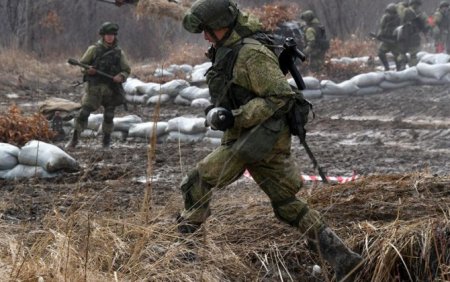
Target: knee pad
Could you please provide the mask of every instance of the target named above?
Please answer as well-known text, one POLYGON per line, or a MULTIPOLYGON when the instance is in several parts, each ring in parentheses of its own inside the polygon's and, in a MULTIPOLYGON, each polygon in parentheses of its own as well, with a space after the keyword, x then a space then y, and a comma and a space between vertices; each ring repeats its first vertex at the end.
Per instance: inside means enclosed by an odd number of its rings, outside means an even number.
POLYGON ((92 111, 90 108, 86 107, 83 106, 80 111, 79 113, 78 120, 81 121, 87 121, 89 116, 92 111))
POLYGON ((308 207, 306 203, 294 197, 281 201, 276 202, 272 202, 272 206, 275 214, 278 219, 292 226, 297 227, 299 226, 299 223, 308 212, 308 207))

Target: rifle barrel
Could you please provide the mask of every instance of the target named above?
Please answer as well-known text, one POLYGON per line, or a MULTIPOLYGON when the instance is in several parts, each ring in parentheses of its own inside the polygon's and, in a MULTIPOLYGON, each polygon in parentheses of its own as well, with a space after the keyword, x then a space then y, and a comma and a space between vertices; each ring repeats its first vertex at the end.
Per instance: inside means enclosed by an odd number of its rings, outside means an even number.
MULTIPOLYGON (((67 60, 69 64, 79 66, 85 69, 89 69, 91 66, 82 63, 74 59, 71 58, 67 60)), ((100 75, 111 79, 115 78, 113 76, 102 71, 98 70, 95 71, 100 75)))

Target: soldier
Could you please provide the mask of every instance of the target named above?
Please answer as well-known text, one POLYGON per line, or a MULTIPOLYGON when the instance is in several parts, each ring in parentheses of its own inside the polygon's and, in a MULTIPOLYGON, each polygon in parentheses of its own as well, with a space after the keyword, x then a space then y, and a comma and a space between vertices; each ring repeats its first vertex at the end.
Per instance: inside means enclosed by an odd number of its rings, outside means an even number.
MULTIPOLYGON (((421 46, 421 38, 420 34, 423 33, 425 36, 428 32, 430 27, 429 27, 426 14, 418 9, 422 4, 421 0, 409 0, 409 6, 404 12, 403 25, 401 33, 399 37, 400 43, 402 47, 404 53, 409 53, 410 57, 408 61, 409 67, 414 66, 418 64, 417 54, 420 50, 421 46)), ((401 60, 405 61, 406 57, 401 60)))
POLYGON ((432 35, 435 42, 435 47, 436 53, 450 52, 449 46, 450 46, 449 39, 450 41, 449 35, 450 21, 448 13, 449 6, 450 6, 449 2, 445 1, 441 1, 439 7, 432 17, 432 35))
POLYGON ((397 5, 397 12, 399 16, 401 19, 402 21, 404 17, 404 12, 408 7, 408 1, 400 1, 397 5))
POLYGON ((396 4, 392 3, 387 5, 385 12, 380 21, 380 28, 376 38, 381 41, 378 51, 378 55, 386 71, 389 70, 389 65, 388 60, 386 55, 389 51, 393 54, 397 72, 402 69, 402 62, 401 49, 398 44, 396 35, 394 34, 394 30, 401 24, 401 20, 397 12, 397 8, 396 4))
POLYGON ((87 81, 86 92, 82 99, 82 106, 75 122, 75 127, 71 141, 65 146, 68 148, 74 148, 78 143, 79 136, 86 127, 90 113, 96 110, 101 106, 104 108, 102 129, 103 133, 103 139, 102 143, 103 147, 109 147, 114 124, 113 122, 115 107, 125 103, 121 91, 123 91, 121 83, 125 81, 130 73, 130 67, 123 51, 118 45, 117 35, 119 28, 117 24, 109 22, 104 22, 99 31, 101 38, 98 42, 90 46, 81 58, 80 62, 87 65, 91 66, 88 70, 83 70, 84 74, 84 80, 87 81), (109 78, 97 74, 97 70, 113 76, 112 80, 109 78))
POLYGON ((323 66, 325 53, 329 48, 329 42, 326 36, 325 29, 313 12, 314 11, 308 10, 302 13, 300 17, 305 23, 305 25, 303 28, 305 49, 303 50, 304 54, 308 57, 309 61, 310 69, 314 72, 319 72, 322 66, 323 66))
POLYGON ((292 105, 295 94, 280 69, 277 56, 253 36, 261 30, 261 25, 257 19, 250 15, 240 12, 235 3, 228 0, 196 0, 183 18, 183 27, 191 33, 203 33, 204 39, 212 43, 209 54, 213 64, 206 74, 209 89, 213 105, 206 109, 208 124, 214 129, 224 131, 221 145, 197 164, 182 181, 181 186, 184 202, 184 209, 178 219, 178 228, 181 233, 194 233, 210 215, 210 201, 213 188, 221 188, 236 181, 247 170, 260 187, 270 198, 275 215, 282 221, 295 227, 305 234, 322 257, 331 264, 339 281, 354 275, 362 260, 360 256, 347 248, 340 238, 326 225, 319 212, 309 207, 305 200, 297 197, 296 194, 302 186, 301 178, 291 156, 291 134, 286 119, 286 115, 292 105))

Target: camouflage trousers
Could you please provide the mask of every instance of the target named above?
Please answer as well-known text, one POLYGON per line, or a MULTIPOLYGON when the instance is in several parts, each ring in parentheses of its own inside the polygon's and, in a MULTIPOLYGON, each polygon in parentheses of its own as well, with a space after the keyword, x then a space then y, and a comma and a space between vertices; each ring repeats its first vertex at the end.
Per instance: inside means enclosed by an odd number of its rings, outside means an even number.
POLYGON ((233 182, 242 176, 246 168, 260 188, 267 194, 271 201, 272 207, 276 217, 282 221, 299 228, 303 233, 316 232, 325 225, 318 212, 309 208, 305 200, 297 197, 296 194, 302 186, 302 181, 289 153, 282 154, 275 153, 263 160, 255 163, 249 164, 243 159, 233 153, 231 146, 221 145, 196 165, 198 166, 184 178, 181 185, 185 206, 181 217, 185 222, 199 225, 204 222, 210 214, 210 209, 209 205, 213 188, 221 188, 233 182))
POLYGON ((99 83, 101 84, 94 84, 88 83, 86 88, 86 92, 82 99, 82 107, 80 112, 76 119, 76 123, 75 127, 80 134, 87 126, 88 122, 88 118, 91 112, 95 111, 102 106, 104 109, 103 114, 104 118, 103 120, 102 129, 103 133, 112 134, 114 126, 113 122, 115 107, 122 104, 122 97, 117 93, 107 84, 99 83))
POLYGON ((404 68, 404 66, 406 63, 406 58, 403 53, 402 55, 401 47, 395 44, 390 43, 382 42, 379 47, 378 50, 378 55, 381 61, 385 67, 387 69, 389 65, 388 62, 386 54, 388 53, 392 53, 396 67, 397 72, 398 71, 404 68))

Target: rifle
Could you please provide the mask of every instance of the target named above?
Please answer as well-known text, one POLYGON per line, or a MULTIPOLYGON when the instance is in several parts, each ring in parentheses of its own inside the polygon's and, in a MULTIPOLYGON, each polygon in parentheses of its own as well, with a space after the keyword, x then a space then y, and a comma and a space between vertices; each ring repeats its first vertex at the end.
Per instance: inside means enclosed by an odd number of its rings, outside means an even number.
POLYGON ((391 39, 384 36, 377 35, 373 32, 369 32, 369 36, 372 38, 379 40, 379 41, 393 44, 399 43, 394 39, 391 39))
MULTIPOLYGON (((295 64, 297 58, 303 62, 306 60, 306 56, 298 49, 295 40, 291 37, 287 37, 283 46, 283 50, 279 56, 280 68, 284 74, 291 73, 292 76, 299 90, 304 90, 306 87, 304 81, 298 69, 295 64)), ((322 169, 319 165, 316 159, 311 150, 306 142, 306 132, 304 128, 304 118, 300 109, 296 102, 294 102, 293 108, 291 111, 291 118, 295 120, 290 122, 296 127, 294 131, 299 134, 293 134, 298 136, 300 142, 303 146, 313 164, 313 166, 318 172, 324 183, 327 183, 328 181, 325 174, 322 169)), ((312 104, 305 99, 308 107, 312 108, 312 104)))
MULTIPOLYGON (((124 92, 124 90, 121 83, 115 83, 116 86, 119 93, 122 97, 123 99, 123 103, 125 111, 128 111, 128 107, 127 106, 125 97, 124 92)), ((69 57, 68 62, 70 65, 79 66, 85 69, 88 69, 92 67, 88 65, 80 62, 77 60, 69 57)), ((110 79, 113 80, 114 76, 111 75, 99 70, 96 70, 96 74, 100 74, 99 75, 110 79)))

